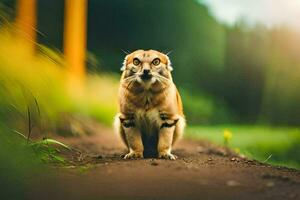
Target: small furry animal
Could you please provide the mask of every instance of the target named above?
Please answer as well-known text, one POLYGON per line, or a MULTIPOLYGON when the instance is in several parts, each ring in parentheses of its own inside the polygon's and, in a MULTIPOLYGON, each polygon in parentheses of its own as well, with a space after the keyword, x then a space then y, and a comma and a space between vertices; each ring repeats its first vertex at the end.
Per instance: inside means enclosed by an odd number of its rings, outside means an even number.
POLYGON ((185 123, 185 118, 183 112, 182 102, 178 90, 173 82, 171 72, 173 69, 168 56, 160 52, 153 50, 138 50, 126 56, 121 70, 122 74, 120 82, 119 95, 119 112, 116 116, 114 126, 118 134, 120 134, 121 138, 126 145, 129 151, 124 157, 125 159, 149 157, 156 157, 174 160, 178 157, 171 153, 172 146, 183 134, 185 123))

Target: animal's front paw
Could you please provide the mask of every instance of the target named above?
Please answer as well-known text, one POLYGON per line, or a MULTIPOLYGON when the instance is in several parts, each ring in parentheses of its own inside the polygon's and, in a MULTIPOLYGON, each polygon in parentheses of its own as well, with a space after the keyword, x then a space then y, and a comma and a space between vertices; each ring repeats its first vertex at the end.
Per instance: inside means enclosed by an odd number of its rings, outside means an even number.
POLYGON ((143 158, 143 153, 141 152, 137 152, 133 151, 131 152, 130 152, 124 156, 124 159, 130 159, 143 158))
POLYGON ((159 153, 159 158, 172 160, 176 160, 177 158, 177 156, 173 154, 169 153, 159 153))

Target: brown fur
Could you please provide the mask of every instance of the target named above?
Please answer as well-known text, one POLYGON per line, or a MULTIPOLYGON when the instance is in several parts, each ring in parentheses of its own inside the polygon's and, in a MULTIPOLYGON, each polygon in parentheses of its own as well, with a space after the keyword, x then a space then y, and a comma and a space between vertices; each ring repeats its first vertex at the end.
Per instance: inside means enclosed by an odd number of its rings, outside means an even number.
POLYGON ((155 150, 154 154, 162 158, 175 159, 175 156, 171 152, 171 146, 182 136, 185 123, 182 104, 179 92, 172 80, 171 72, 172 68, 168 56, 157 51, 151 50, 146 51, 139 50, 132 53, 126 57, 122 68, 123 72, 121 77, 119 93, 119 113, 115 120, 115 128, 130 151, 124 158, 143 157, 147 152, 155 150), (153 77, 149 80, 141 80, 144 69, 149 69, 153 77), (140 59, 140 66, 133 66, 133 59, 140 59), (151 62, 156 58, 160 59, 160 63, 157 67, 151 62))

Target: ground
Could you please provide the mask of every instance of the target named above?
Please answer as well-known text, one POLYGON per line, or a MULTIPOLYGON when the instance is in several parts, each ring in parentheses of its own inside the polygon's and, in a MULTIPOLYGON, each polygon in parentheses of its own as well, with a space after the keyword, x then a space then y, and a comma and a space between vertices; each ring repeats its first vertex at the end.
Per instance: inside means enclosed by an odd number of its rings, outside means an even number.
POLYGON ((266 199, 300 199, 300 171, 281 167, 276 167, 254 161, 235 154, 223 148, 217 147, 207 142, 184 139, 175 147, 174 152, 178 157, 176 161, 157 159, 124 160, 121 156, 126 152, 125 147, 117 136, 113 134, 111 129, 100 126, 94 128, 96 133, 89 136, 73 137, 66 138, 60 137, 55 138, 72 147, 75 150, 62 152, 67 158, 69 165, 65 166, 53 166, 53 172, 56 176, 52 179, 48 179, 45 184, 40 178, 34 182, 35 186, 29 195, 30 199, 102 199, 106 200, 113 199, 152 199, 210 199, 247 199, 251 200, 266 199))

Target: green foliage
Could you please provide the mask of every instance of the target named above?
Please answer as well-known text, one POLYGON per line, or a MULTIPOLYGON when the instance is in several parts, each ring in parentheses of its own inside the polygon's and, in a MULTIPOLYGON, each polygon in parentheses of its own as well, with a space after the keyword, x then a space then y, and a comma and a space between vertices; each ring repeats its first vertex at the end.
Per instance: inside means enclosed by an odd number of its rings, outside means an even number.
POLYGON ((55 148, 55 144, 57 147, 57 145, 64 148, 68 150, 71 150, 71 148, 64 144, 60 142, 53 139, 42 139, 44 140, 29 143, 28 145, 33 149, 39 159, 46 163, 53 162, 61 164, 65 164, 65 159, 61 156, 59 154, 60 150, 57 148, 55 148))
MULTIPOLYGON (((125 1, 115 0, 106 1, 90 0, 89 4, 88 48, 98 59, 100 64, 97 68, 98 72, 108 71, 119 72, 124 55, 121 49, 132 51, 138 49, 157 49, 165 52, 172 51, 170 57, 174 67, 174 80, 180 87, 187 91, 193 91, 193 98, 199 100, 199 103, 190 103, 191 95, 186 97, 187 102, 186 116, 194 123, 217 123, 221 122, 252 123, 259 122, 275 124, 300 124, 300 108, 299 84, 300 56, 300 34, 293 31, 286 27, 282 27, 269 29, 261 25, 249 26, 242 21, 232 27, 225 26, 217 22, 210 14, 205 6, 193 0, 182 0, 178 1, 168 0, 163 1, 159 0, 129 0, 125 1), (193 112, 193 110, 199 110, 200 114, 193 112), (201 103, 205 108, 200 109, 201 103)), ((39 35, 39 42, 54 45, 61 49, 63 14, 63 3, 59 0, 52 0, 51 12, 47 1, 40 1, 38 10, 47 12, 40 12, 38 29, 48 36, 39 35)))
POLYGON ((290 128, 280 127, 276 128, 261 126, 241 126, 223 125, 218 126, 205 126, 191 127, 187 129, 186 134, 187 137, 195 138, 200 139, 207 139, 222 145, 224 141, 223 133, 226 129, 232 131, 232 137, 228 146, 234 149, 239 149, 240 152, 250 158, 256 159, 262 161, 262 162, 267 160, 267 162, 272 164, 292 167, 300 169, 300 128, 290 128))
POLYGON ((43 138, 42 140, 38 141, 33 141, 30 139, 30 135, 26 136, 23 134, 17 131, 12 131, 15 133, 20 136, 23 140, 17 140, 17 141, 16 145, 23 146, 26 148, 32 149, 38 159, 46 163, 52 162, 63 164, 65 164, 65 159, 59 155, 60 151, 59 148, 55 148, 57 147, 61 147, 69 151, 73 150, 70 147, 56 140, 47 138, 43 138))
POLYGON ((32 55, 26 51, 26 43, 19 41, 16 46, 15 42, 16 38, 11 27, 3 27, 0 31, 0 40, 2 44, 0 48, 0 120, 6 123, 11 129, 23 132, 34 129, 41 134, 45 134, 50 131, 54 131, 59 128, 57 126, 62 117, 66 115, 81 115, 95 118, 107 125, 111 125, 112 121, 117 109, 116 103, 117 95, 118 81, 113 75, 103 74, 101 76, 94 74, 89 74, 86 78, 86 83, 81 88, 69 82, 69 75, 68 71, 65 67, 61 54, 43 46, 39 46, 36 54, 32 55))
POLYGON ((0 177, 1 199, 21 199, 28 195, 28 191, 31 187, 33 183, 34 177, 46 178, 49 174, 50 170, 45 173, 45 169, 49 166, 43 164, 52 163, 62 165, 66 165, 65 159, 59 154, 62 148, 67 150, 71 150, 68 146, 58 141, 51 139, 44 139, 40 141, 34 141, 28 140, 26 136, 20 132, 12 131, 4 124, 0 123, 0 177))
POLYGON ((36 155, 33 151, 33 149, 26 145, 20 145, 27 141, 16 134, 10 133, 12 132, 0 123, 0 163, 1 161, 0 170, 0 175, 1 199, 22 199, 26 194, 30 185, 31 176, 36 176, 39 172, 40 167, 40 162, 36 155))
POLYGON ((240 122, 261 122, 275 124, 293 124, 295 125, 300 123, 299 119, 300 111, 299 107, 300 97, 299 92, 300 78, 299 74, 300 70, 300 58, 298 54, 300 50, 300 34, 283 27, 270 30, 260 26, 252 28, 248 28, 241 24, 227 30, 227 38, 226 63, 223 75, 226 78, 221 79, 218 85, 222 86, 217 93, 222 95, 228 104, 240 118, 240 122))
POLYGON ((189 91, 182 88, 180 88, 180 93, 182 97, 184 107, 184 111, 186 114, 187 120, 189 124, 200 124, 198 123, 204 124, 219 123, 230 122, 234 120, 234 115, 229 111, 224 103, 220 102, 219 102, 212 97, 210 97, 206 95, 189 92, 189 91))

